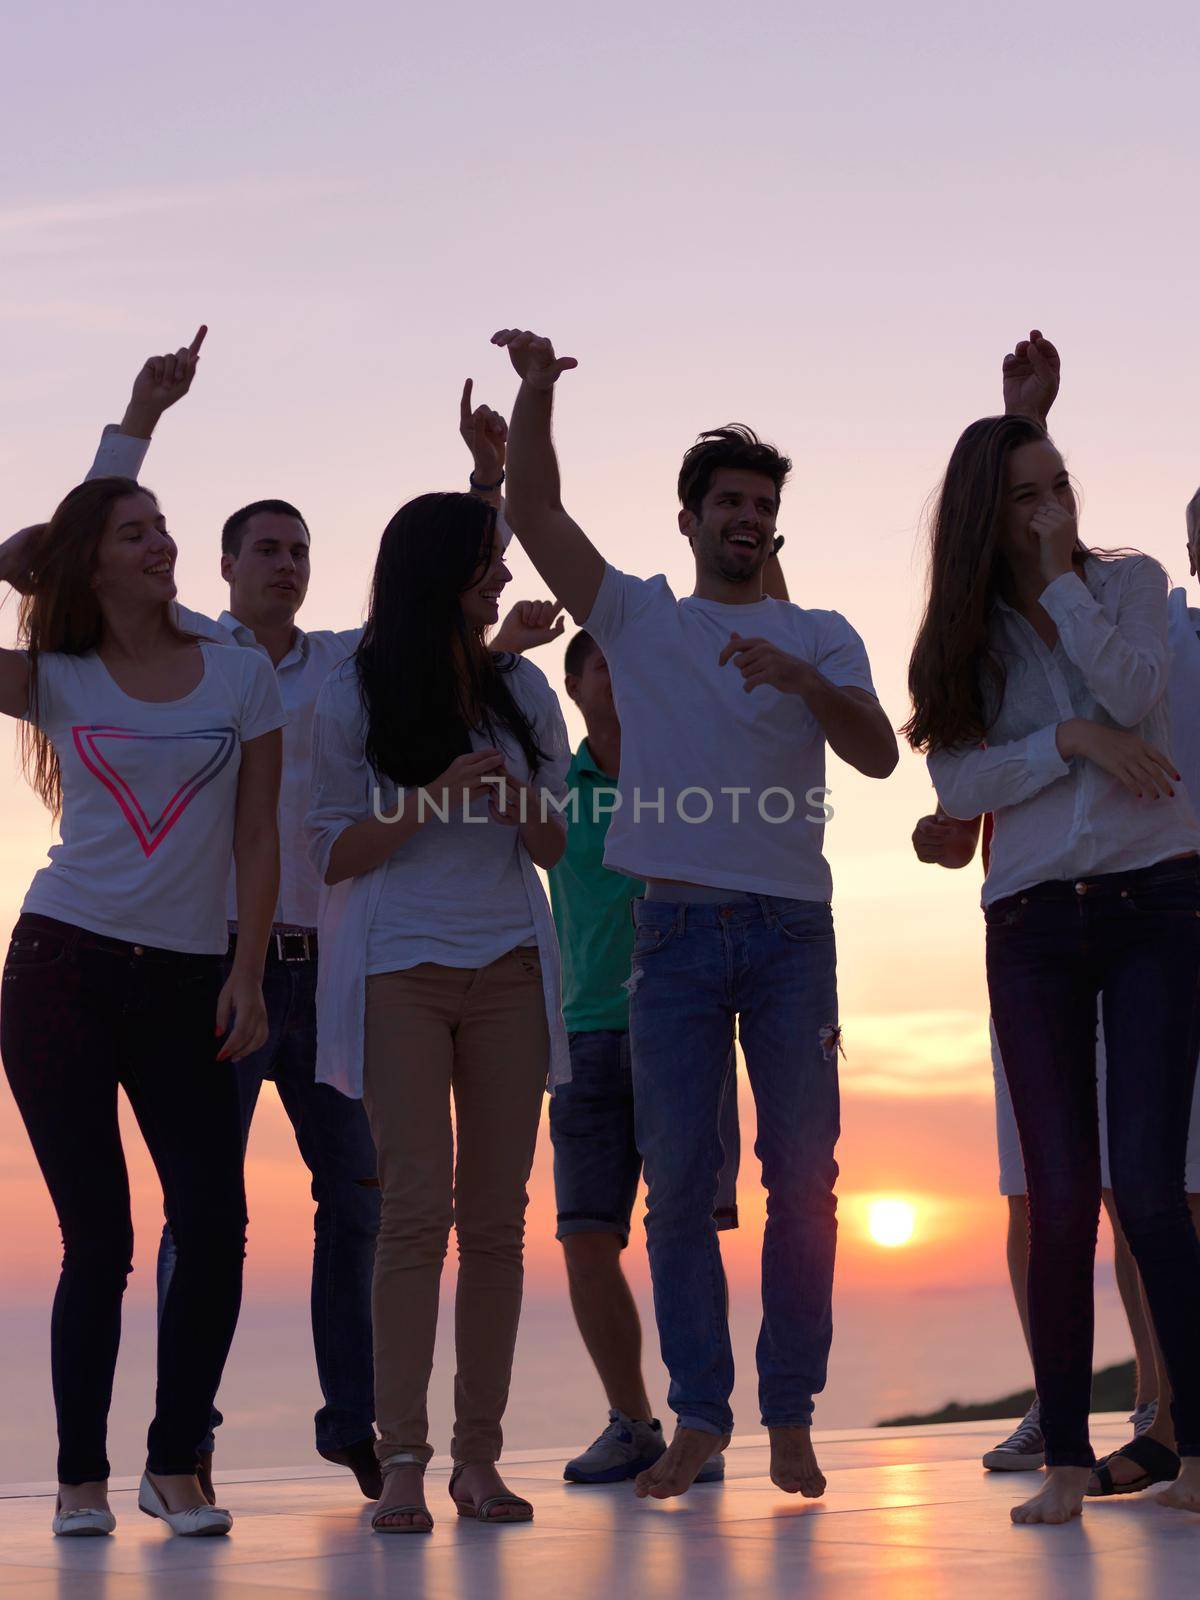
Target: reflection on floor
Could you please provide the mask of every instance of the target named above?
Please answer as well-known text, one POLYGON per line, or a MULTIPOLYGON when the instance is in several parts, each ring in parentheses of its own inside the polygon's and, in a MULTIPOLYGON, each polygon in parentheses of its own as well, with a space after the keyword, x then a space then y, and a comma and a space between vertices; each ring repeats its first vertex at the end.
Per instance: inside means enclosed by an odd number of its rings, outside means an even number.
MULTIPOLYGON (((729 1448, 727 1481, 670 1502, 638 1502, 628 1485, 582 1490, 560 1481, 566 1450, 518 1452, 506 1460, 507 1481, 537 1505, 533 1526, 488 1529, 456 1518, 446 1496, 446 1464, 436 1461, 429 1473, 429 1499, 438 1523, 433 1536, 382 1537, 369 1532, 369 1509, 344 1474, 323 1466, 218 1474, 220 1501, 236 1514, 234 1533, 228 1539, 180 1540, 137 1512, 133 1485, 125 1482, 112 1498, 120 1526, 111 1539, 55 1540, 51 1537, 52 1485, 13 1485, 0 1490, 0 1591, 7 1600, 279 1600, 285 1596, 347 1600, 605 1600, 780 1596, 844 1600, 1126 1600, 1131 1595, 1177 1600, 1200 1595, 1200 1518, 1159 1508, 1147 1495, 1087 1504, 1083 1520, 1063 1528, 1015 1528, 1008 1519, 1008 1505, 1037 1488, 1038 1476, 985 1474, 978 1456, 1009 1429, 994 1423, 920 1429, 827 1433, 817 1438, 830 1489, 819 1504, 790 1499, 770 1484, 763 1436, 738 1436, 729 1448)), ((1101 1453, 1129 1436, 1123 1418, 1094 1419, 1093 1441, 1101 1453)))

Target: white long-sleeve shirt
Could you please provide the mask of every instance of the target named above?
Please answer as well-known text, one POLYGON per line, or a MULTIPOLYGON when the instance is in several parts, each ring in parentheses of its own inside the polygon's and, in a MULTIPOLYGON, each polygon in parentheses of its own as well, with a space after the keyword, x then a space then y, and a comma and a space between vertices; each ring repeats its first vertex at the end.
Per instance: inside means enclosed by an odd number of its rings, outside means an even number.
POLYGON ((1170 756, 1172 743, 1166 693, 1170 666, 1166 573, 1152 558, 1137 556, 1111 560, 1088 557, 1082 579, 1075 571, 1061 576, 1044 589, 1039 602, 1058 628, 1058 643, 1051 651, 1025 616, 998 600, 991 616, 991 640, 1007 671, 1002 701, 988 729, 986 744, 931 753, 927 764, 941 805, 949 815, 966 820, 990 811, 995 819, 990 864, 982 895, 985 905, 1037 883, 1131 870, 1200 848, 1200 825, 1185 790, 1177 784, 1175 798, 1138 798, 1099 766, 1079 757, 1067 763, 1058 753, 1056 737, 1059 724, 1076 717, 1134 732, 1170 756))

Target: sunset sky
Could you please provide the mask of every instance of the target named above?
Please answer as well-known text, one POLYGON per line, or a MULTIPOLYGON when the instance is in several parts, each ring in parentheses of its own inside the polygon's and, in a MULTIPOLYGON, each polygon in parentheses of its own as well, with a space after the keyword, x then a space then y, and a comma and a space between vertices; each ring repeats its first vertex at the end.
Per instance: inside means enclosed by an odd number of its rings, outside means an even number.
MULTIPOLYGON (((314 579, 302 621, 313 628, 357 622, 381 527, 409 495, 464 483, 468 460, 456 433, 457 394, 469 374, 479 400, 509 410, 515 382, 488 335, 502 325, 546 331, 581 364, 559 384, 557 428, 567 506, 617 565, 691 587, 689 551, 675 529, 674 481, 680 455, 701 428, 744 419, 796 459, 779 522, 793 599, 842 611, 866 638, 880 698, 897 726, 907 713, 903 678, 921 597, 921 513, 961 427, 998 406, 1000 358, 1034 324, 1059 343, 1066 376, 1052 427, 1083 490, 1085 540, 1146 549, 1186 583, 1183 508, 1200 478, 1195 395, 1200 353, 1195 297, 1200 218, 1195 202, 1197 40, 1183 5, 841 6, 658 4, 400 7, 378 4, 170 7, 119 0, 99 10, 51 3, 8 19, 9 46, 30 64, 8 84, 0 117, 12 152, 0 198, 1 464, 11 528, 42 518, 89 464, 101 424, 118 417, 142 359, 211 326, 193 394, 165 419, 145 469, 180 544, 180 595, 193 607, 219 611, 218 528, 230 509, 264 494, 295 500, 312 526, 314 579)), ((908 835, 932 798, 922 762, 906 754, 891 780, 872 783, 831 761, 833 865, 845 1044, 840 1284, 847 1289, 998 1284, 1004 1273, 987 1051, 978 867, 953 874, 915 862, 908 835), (905 1197, 916 1210, 913 1243, 890 1251, 869 1242, 866 1208, 880 1194, 905 1197)), ((251 1146, 251 1293, 302 1298, 311 1240, 305 1175, 273 1103, 251 1146)), ((0 1243, 0 1270, 8 1303, 43 1301, 58 1267, 53 1216, 7 1091, 0 1091, 0 1207, 23 1222, 0 1243)), ((49 838, 47 820, 14 772, 0 790, 0 920, 11 921, 49 838)), ((530 1222, 531 1283, 558 1283, 547 1139, 542 1140, 530 1222)), ((763 1204, 748 1148, 740 1198, 747 1226, 728 1254, 735 1292, 754 1284, 763 1204)), ((158 1201, 139 1145, 132 1139, 144 1266, 158 1201)), ((514 551, 512 597, 543 595, 524 555, 514 551)), ((537 657, 557 685, 562 646, 537 657)), ((12 601, 0 615, 0 637, 12 639, 12 601)))

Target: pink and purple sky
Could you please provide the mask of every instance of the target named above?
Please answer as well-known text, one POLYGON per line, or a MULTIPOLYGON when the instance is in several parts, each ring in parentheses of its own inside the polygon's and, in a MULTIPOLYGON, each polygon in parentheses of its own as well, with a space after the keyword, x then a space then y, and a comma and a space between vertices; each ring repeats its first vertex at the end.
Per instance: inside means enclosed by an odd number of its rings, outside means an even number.
MULTIPOLYGON (((194 393, 164 420, 145 470, 180 543, 180 594, 192 607, 220 610, 219 526, 237 504, 276 493, 299 503, 313 528, 313 583, 302 621, 315 628, 358 621, 379 531, 412 493, 461 484, 468 461, 456 434, 457 394, 469 374, 479 399, 507 411, 515 384, 487 337, 498 326, 536 327, 581 363, 560 385, 557 429, 567 505, 616 564, 690 585, 688 549, 674 528, 678 457, 701 428, 744 419, 796 459, 780 522, 793 598, 843 611, 866 638, 881 699, 896 725, 906 716, 905 667, 921 596, 921 513, 963 424, 998 407, 1000 358, 1034 324, 1059 343, 1066 376, 1052 426, 1083 489, 1085 539, 1146 549, 1186 583, 1183 508, 1200 478, 1195 393, 1200 374, 1195 133, 1200 42, 1183 5, 913 6, 653 5, 396 8, 379 4, 168 7, 118 0, 100 10, 56 3, 27 10, 6 24, 12 73, 0 111, 9 161, 0 196, 0 459, 10 526, 42 518, 87 467, 101 423, 118 417, 142 358, 211 327, 194 393)), ((842 1285, 862 1291, 1003 1282, 1002 1219, 995 1188, 977 868, 954 874, 916 864, 908 834, 932 798, 922 762, 907 755, 891 780, 872 784, 831 761, 833 861, 845 1031, 842 1285), (913 1245, 892 1253, 870 1245, 861 1222, 867 1197, 903 1195, 918 1209, 913 1245)), ((251 1149, 252 1293, 302 1299, 310 1240, 304 1180, 286 1129, 271 1109, 251 1149)), ((53 1216, 7 1093, 0 1094, 0 1206, 24 1221, 0 1243, 0 1279, 8 1305, 45 1300, 58 1262, 53 1216)), ((14 772, 0 794, 0 920, 11 921, 49 838, 47 820, 14 772)), ((529 1219, 531 1283, 547 1290, 559 1281, 545 1140, 529 1219)), ((734 1288, 752 1292, 760 1205, 748 1164, 741 1199, 750 1226, 729 1253, 734 1288)), ((149 1263, 156 1199, 138 1153, 139 1264, 149 1263)), ((512 597, 543 592, 518 552, 512 597)), ((561 644, 539 658, 557 683, 561 644)))

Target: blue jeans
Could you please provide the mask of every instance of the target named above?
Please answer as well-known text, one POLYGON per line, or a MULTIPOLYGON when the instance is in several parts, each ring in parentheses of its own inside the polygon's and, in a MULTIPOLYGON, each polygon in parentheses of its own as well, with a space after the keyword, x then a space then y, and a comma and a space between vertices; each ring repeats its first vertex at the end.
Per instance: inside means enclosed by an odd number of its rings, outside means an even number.
POLYGON ((629 988, 637 1139, 648 1183, 646 1229, 662 1357, 670 1375, 668 1402, 682 1426, 722 1435, 731 1431, 733 1371, 725 1287, 713 1210, 721 1158, 720 1105, 736 1018, 757 1110, 756 1148, 768 1197, 762 1265, 763 1317, 757 1351, 761 1420, 767 1427, 807 1425, 813 1416, 813 1396, 824 1387, 832 1327, 831 1300, 836 1237, 835 1150, 839 1127, 836 961, 831 909, 826 903, 757 896, 724 905, 635 900, 636 937, 629 988))
MULTIPOLYGON (((375 1151, 362 1104, 315 1080, 316 1021, 315 1017, 316 961, 284 962, 270 955, 262 982, 270 1029, 266 1044, 236 1067, 244 1149, 262 1084, 273 1079, 312 1179, 311 1192, 316 1203, 311 1301, 314 1350, 324 1404, 315 1416, 317 1450, 338 1450, 373 1435, 374 1397, 370 1295, 380 1204, 375 1151)), ((164 1226, 158 1261, 159 1312, 174 1268, 175 1253, 169 1228, 164 1226)), ((212 1432, 198 1448, 212 1451, 212 1432)), ((214 1407, 212 1428, 224 1420, 214 1407)))
POLYGON ((1124 873, 1039 884, 987 906, 987 970, 993 1017, 1017 1122, 1028 1183, 1030 1222, 1029 1306, 1034 1366, 1049 1465, 1090 1466, 1094 1460, 1088 1434, 1093 1345, 1093 1275, 1101 1186, 1095 1056, 1097 995, 1101 1000, 1107 1060, 1106 1095, 1110 1175, 1116 1209, 1139 1270, 1173 1390, 1172 1418, 1181 1455, 1200 1455, 1200 1246, 1184 1192, 1186 1150, 1200 1030, 1200 864, 1191 856, 1124 873))
MULTIPOLYGON (((571 1081, 558 1087, 550 1101, 550 1129, 553 1146, 558 1240, 577 1233, 610 1233, 627 1245, 642 1162, 636 1145, 631 1059, 628 1030, 596 1029, 570 1033, 571 1081)), ((714 1213, 719 1231, 737 1228, 736 1186, 740 1160, 740 1133, 738 1117, 736 1063, 731 1052, 723 1095, 719 1133, 723 1154, 714 1213)))

